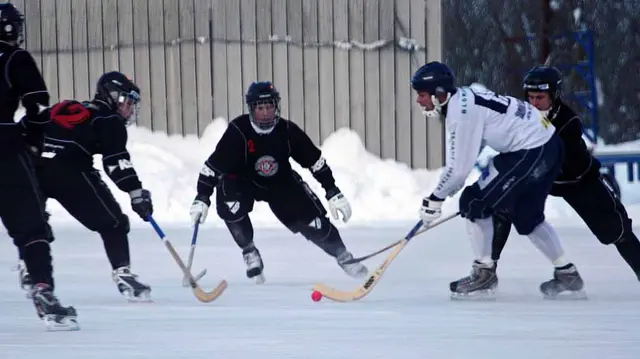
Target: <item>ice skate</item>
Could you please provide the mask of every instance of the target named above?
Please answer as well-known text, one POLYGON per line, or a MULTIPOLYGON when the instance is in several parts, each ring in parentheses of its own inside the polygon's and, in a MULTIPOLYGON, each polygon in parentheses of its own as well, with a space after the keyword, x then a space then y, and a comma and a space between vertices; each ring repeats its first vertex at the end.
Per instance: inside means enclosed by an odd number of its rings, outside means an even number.
POLYGON ((560 299, 565 297, 558 295, 564 292, 568 292, 571 294, 565 298, 572 299, 587 299, 587 296, 583 289, 584 283, 575 265, 569 264, 565 266, 554 270, 554 279, 545 282, 540 285, 540 290, 544 296, 545 299, 560 299))
POLYGON ((243 258, 245 263, 247 267, 246 274, 248 278, 253 280, 257 284, 262 284, 266 281, 263 272, 264 267, 259 251, 255 247, 251 246, 250 248, 243 250, 243 258))
POLYGON ((77 320, 77 311, 72 307, 63 307, 53 293, 51 286, 43 283, 34 285, 31 296, 38 315, 43 321, 48 331, 68 331, 79 330, 79 326, 77 320))
POLYGON ((119 291, 129 302, 152 302, 150 295, 151 289, 148 285, 141 283, 137 280, 137 275, 132 273, 129 266, 123 266, 113 271, 112 276, 113 280, 116 284, 119 291))
POLYGON ((24 261, 20 260, 14 268, 14 270, 19 272, 19 283, 21 288, 25 291, 25 295, 28 299, 32 299, 32 287, 33 285, 31 277, 26 268, 24 261))
POLYGON ((460 300, 491 300, 495 299, 495 290, 498 284, 498 279, 496 273, 496 265, 488 265, 474 260, 472 271, 470 275, 450 283, 451 299, 460 300))
POLYGON ((362 278, 368 275, 368 269, 361 263, 343 263, 346 261, 353 259, 353 255, 350 252, 346 251, 336 257, 337 262, 346 274, 354 278, 362 278))

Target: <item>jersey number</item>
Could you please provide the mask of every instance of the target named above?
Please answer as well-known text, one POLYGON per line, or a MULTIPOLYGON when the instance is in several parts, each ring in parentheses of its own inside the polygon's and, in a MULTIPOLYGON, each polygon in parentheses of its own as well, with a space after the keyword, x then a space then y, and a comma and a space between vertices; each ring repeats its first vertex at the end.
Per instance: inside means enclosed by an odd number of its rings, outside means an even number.
POLYGON ((474 93, 474 100, 476 105, 484 107, 492 110, 496 112, 502 114, 506 114, 510 101, 509 99, 503 96, 495 94, 484 94, 474 93))

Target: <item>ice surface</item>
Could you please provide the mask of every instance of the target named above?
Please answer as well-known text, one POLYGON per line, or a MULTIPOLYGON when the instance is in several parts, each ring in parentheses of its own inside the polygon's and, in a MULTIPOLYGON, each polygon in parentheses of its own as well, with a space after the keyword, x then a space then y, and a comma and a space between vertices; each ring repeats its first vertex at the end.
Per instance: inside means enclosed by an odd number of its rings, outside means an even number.
MULTIPOLYGON (((526 238, 513 235, 506 247, 499 269, 500 293, 497 302, 452 302, 448 296, 448 282, 469 273, 472 256, 461 219, 457 218, 420 236, 407 246, 372 293, 360 301, 352 303, 312 302, 310 286, 319 281, 345 289, 355 288, 360 282, 348 278, 331 258, 307 241, 282 229, 256 230, 256 242, 263 255, 267 284, 258 286, 245 279, 241 253, 224 229, 205 228, 201 232, 195 256, 194 270, 208 267, 208 275, 201 281, 205 289, 225 277, 230 286, 218 301, 208 304, 199 303, 181 283, 182 274, 150 227, 135 227, 131 234, 133 268, 142 281, 152 285, 155 304, 128 304, 120 296, 110 277, 110 270, 99 236, 74 226, 56 230, 57 238, 53 245, 57 291, 63 303, 77 307, 81 328, 79 332, 47 333, 17 285, 17 275, 9 270, 15 262, 15 249, 5 234, 0 235, 0 359, 80 358, 85 359, 131 359, 294 358, 317 359, 337 358, 360 359, 389 358, 418 359, 537 359, 544 358, 617 359, 637 359, 640 352, 639 310, 640 285, 613 248, 601 246, 585 228, 560 228, 568 254, 582 272, 590 301, 544 301, 538 291, 538 284, 551 276, 551 266, 526 238)), ((412 224, 372 228, 362 226, 342 229, 343 238, 355 255, 365 254, 402 237, 412 224)), ((185 259, 191 235, 188 227, 175 226, 165 230, 185 259)), ((383 259, 383 255, 366 262, 372 269, 383 259)))

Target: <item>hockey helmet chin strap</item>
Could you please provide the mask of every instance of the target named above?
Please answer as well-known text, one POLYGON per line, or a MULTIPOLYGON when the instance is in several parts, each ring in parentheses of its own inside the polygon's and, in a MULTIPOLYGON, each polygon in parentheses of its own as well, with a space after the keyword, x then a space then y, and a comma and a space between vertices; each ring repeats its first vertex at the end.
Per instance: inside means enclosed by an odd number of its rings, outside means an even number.
POLYGON ((447 96, 445 100, 441 104, 440 102, 435 95, 431 95, 431 99, 434 106, 435 107, 431 110, 426 110, 424 107, 422 112, 426 117, 433 118, 439 118, 442 112, 442 109, 449 101, 451 97, 451 93, 447 93, 447 96))

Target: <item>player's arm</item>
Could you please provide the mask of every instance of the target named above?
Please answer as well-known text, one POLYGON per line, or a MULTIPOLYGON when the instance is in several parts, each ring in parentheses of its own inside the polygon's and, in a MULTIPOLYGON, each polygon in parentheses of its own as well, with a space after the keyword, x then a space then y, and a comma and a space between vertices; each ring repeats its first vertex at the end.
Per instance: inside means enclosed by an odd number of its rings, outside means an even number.
POLYGON ((7 66, 9 70, 7 78, 12 87, 16 89, 21 98, 22 105, 25 109, 26 114, 20 123, 24 126, 27 136, 27 142, 34 152, 40 151, 44 137, 44 132, 47 125, 50 121, 48 108, 49 106, 49 94, 43 78, 31 55, 26 50, 18 50, 10 55, 7 66))
POLYGON ((237 172, 240 165, 246 164, 247 156, 247 148, 244 137, 238 127, 234 123, 230 123, 213 152, 204 163, 199 174, 197 184, 197 193, 196 200, 202 201, 210 206, 210 198, 214 190, 218 183, 220 176, 237 172))
POLYGON ((104 116, 99 115, 92 120, 92 125, 98 137, 98 144, 103 157, 102 160, 104 170, 106 173, 117 186, 121 190, 128 193, 135 190, 142 190, 142 185, 131 161, 130 155, 126 147, 128 139, 125 123, 120 116, 115 114, 104 116))
POLYGON ((204 223, 207 217, 208 209, 211 204, 211 197, 218 183, 221 176, 236 173, 247 161, 247 145, 244 137, 240 129, 231 121, 228 126, 213 152, 204 163, 199 174, 197 184, 197 194, 190 208, 190 215, 192 220, 192 224, 200 223, 204 223))
POLYGON ((437 186, 430 198, 435 199, 443 200, 447 197, 453 195, 463 187, 467 177, 475 164, 478 154, 482 144, 483 126, 483 120, 479 118, 470 118, 466 115, 462 115, 461 118, 455 121, 450 132, 450 137, 448 146, 446 166, 441 175, 437 186))
POLYGON ((346 198, 335 184, 335 180, 331 170, 318 147, 312 141, 306 133, 293 122, 288 122, 291 157, 299 164, 303 167, 309 169, 313 176, 321 185, 325 191, 325 198, 327 199, 332 215, 335 220, 339 219, 338 213, 342 214, 342 219, 345 223, 350 219, 351 213, 351 207, 346 198))

